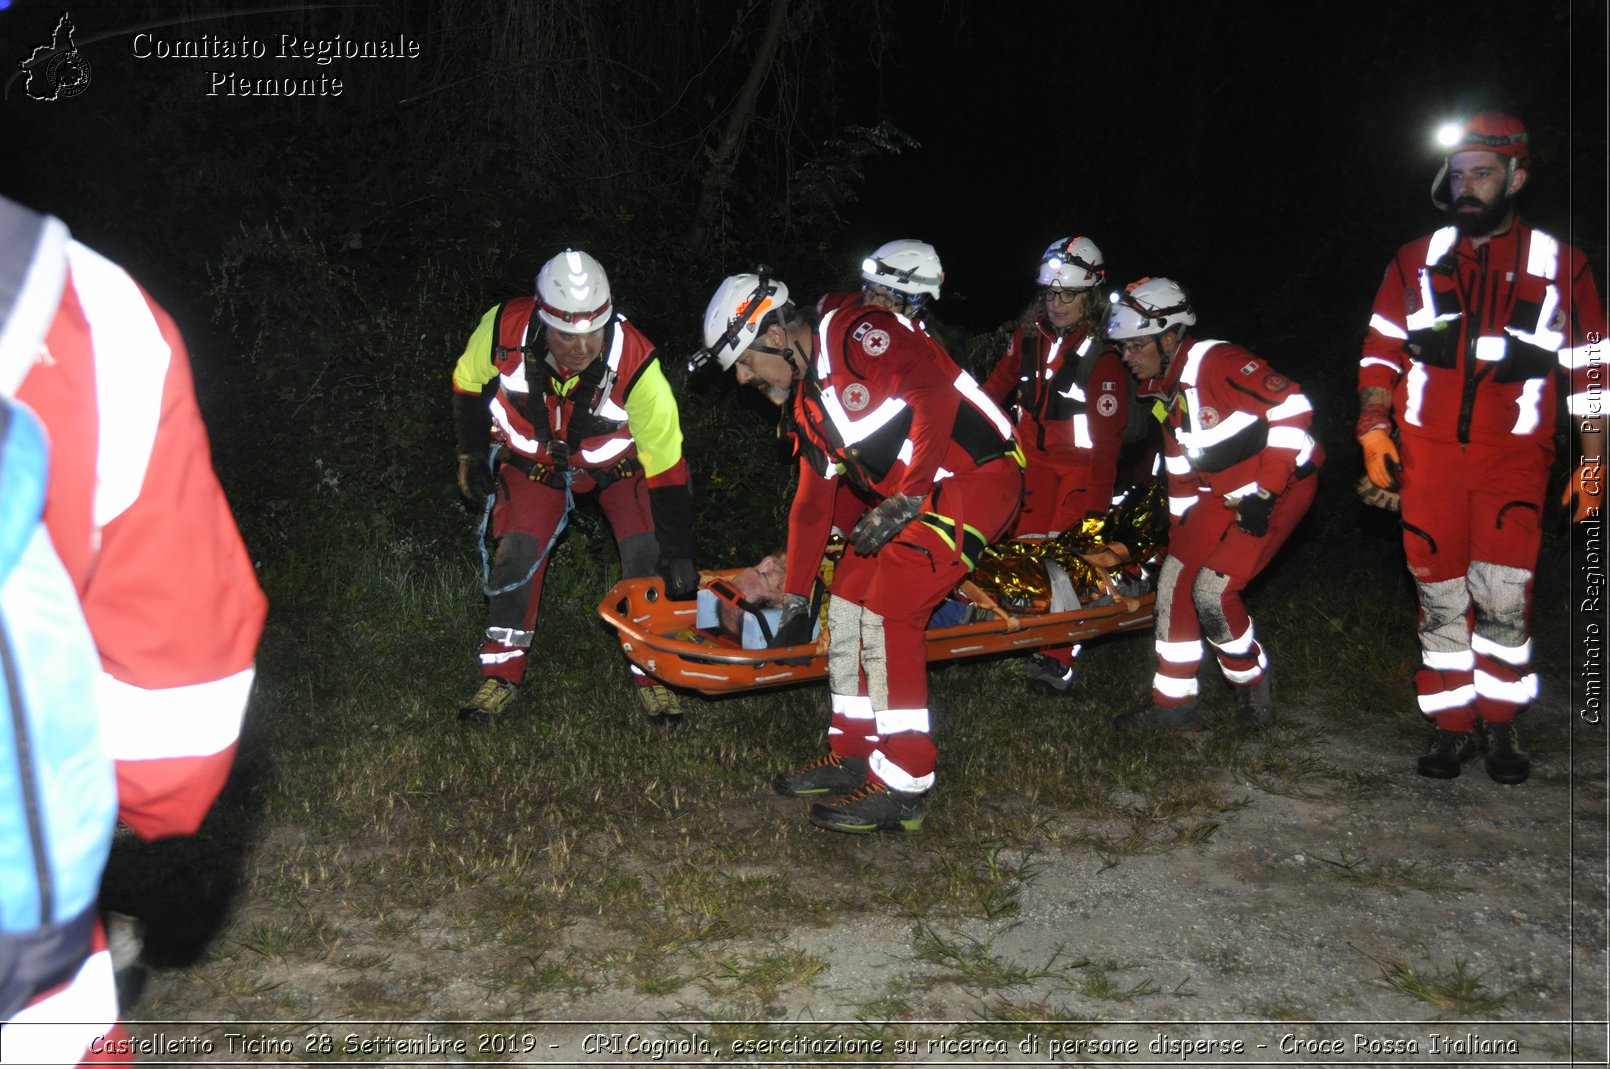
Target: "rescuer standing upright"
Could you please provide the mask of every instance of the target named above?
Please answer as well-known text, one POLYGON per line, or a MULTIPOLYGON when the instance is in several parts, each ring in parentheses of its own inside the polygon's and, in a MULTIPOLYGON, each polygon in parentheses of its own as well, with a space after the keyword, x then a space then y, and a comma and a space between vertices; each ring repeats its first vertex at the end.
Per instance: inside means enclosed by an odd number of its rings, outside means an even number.
MULTIPOLYGON (((982 389, 988 396, 1016 417, 1016 432, 1026 458, 1024 503, 1013 528, 1013 538, 1051 538, 1078 526, 1088 515, 1104 515, 1111 505, 1133 387, 1117 353, 1104 336, 1106 304, 1100 288, 1106 279, 1103 253, 1088 237, 1060 237, 1043 252, 1037 271, 1038 292, 982 389)), ((1056 694, 1069 693, 1076 676, 1075 660, 1079 645, 1033 654, 1024 673, 1033 688, 1056 694)))
POLYGON ((1309 433, 1312 407, 1297 385, 1244 348, 1219 340, 1196 341, 1188 331, 1197 319, 1185 290, 1167 278, 1142 279, 1114 295, 1106 329, 1144 396, 1155 396, 1165 412, 1163 457, 1167 481, 1170 519, 1168 554, 1161 568, 1155 602, 1155 646, 1158 658, 1150 708, 1116 717, 1118 729, 1145 727, 1192 731, 1206 726, 1198 705, 1197 671, 1203 656, 1203 637, 1214 647, 1220 670, 1236 690, 1238 720, 1251 725, 1267 724, 1273 717, 1268 659, 1240 595, 1247 584, 1263 570, 1306 512, 1315 497, 1322 451, 1309 433))
MULTIPOLYGON (((488 620, 480 655, 483 683, 459 713, 462 720, 480 720, 504 711, 527 672, 549 554, 579 493, 595 495, 616 540, 625 578, 651 576, 659 561, 669 597, 688 598, 697 591, 691 497, 676 401, 650 341, 614 309, 609 282, 600 263, 585 252, 566 250, 545 263, 537 274, 534 296, 508 300, 485 313, 452 374, 460 491, 471 510, 480 513, 491 503, 491 533, 498 543, 489 573, 488 620)), ((665 718, 681 715, 674 693, 631 665, 640 703, 648 715, 665 718)))
POLYGON ((1590 400, 1595 345, 1602 345, 1606 314, 1583 253, 1520 221, 1515 203, 1529 176, 1528 134, 1517 118, 1484 111, 1444 131, 1445 160, 1432 184, 1432 201, 1448 215, 1448 225, 1399 249, 1377 293, 1359 368, 1360 416, 1356 426, 1369 480, 1379 489, 1400 492, 1405 556, 1418 593, 1421 664, 1415 679, 1419 708, 1434 728, 1429 747, 1417 763, 1420 775, 1452 779, 1479 747, 1478 722, 1485 728, 1487 773, 1499 783, 1518 784, 1531 772, 1514 720, 1537 695, 1530 631, 1532 585, 1540 547, 1542 508, 1555 450, 1557 381, 1567 382, 1566 408, 1580 432, 1581 452, 1565 496, 1576 499, 1575 521, 1603 514, 1604 413, 1590 400))
POLYGON ((925 627, 933 609, 970 571, 983 548, 1006 530, 1020 502, 1022 460, 1006 416, 916 323, 879 305, 851 304, 829 311, 816 326, 790 302, 787 287, 763 272, 727 277, 710 300, 704 319, 705 354, 790 412, 799 461, 799 483, 790 512, 784 608, 776 642, 785 644, 809 637, 811 594, 840 496, 856 488, 872 504, 849 533, 849 548, 837 564, 828 603, 829 754, 817 762, 773 779, 781 795, 823 799, 809 811, 814 825, 854 834, 921 826, 924 796, 934 784, 936 761, 928 702, 925 627))

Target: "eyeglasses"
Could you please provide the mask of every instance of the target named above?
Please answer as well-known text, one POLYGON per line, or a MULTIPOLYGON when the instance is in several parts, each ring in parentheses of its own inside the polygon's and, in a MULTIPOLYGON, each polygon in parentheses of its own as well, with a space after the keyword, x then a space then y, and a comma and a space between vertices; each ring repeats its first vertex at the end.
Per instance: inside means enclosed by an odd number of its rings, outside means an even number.
POLYGON ((894 309, 904 308, 919 309, 925 304, 927 294, 907 294, 877 283, 865 282, 862 287, 863 296, 869 299, 877 298, 889 301, 894 309))
POLYGON ((1119 343, 1118 348, 1121 354, 1127 356, 1137 355, 1143 352, 1153 344, 1154 338, 1149 336, 1125 340, 1119 343))
POLYGON ((1045 287, 1040 290, 1041 299, 1048 305, 1055 304, 1060 305, 1071 304, 1086 291, 1082 290, 1056 287, 1045 287))

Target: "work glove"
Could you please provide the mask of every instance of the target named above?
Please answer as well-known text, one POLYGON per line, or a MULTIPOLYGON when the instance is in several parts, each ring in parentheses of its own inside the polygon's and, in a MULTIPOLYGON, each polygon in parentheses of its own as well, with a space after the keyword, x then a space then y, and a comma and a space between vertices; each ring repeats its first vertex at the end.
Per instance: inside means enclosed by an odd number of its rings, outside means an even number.
POLYGON ((1595 458, 1588 458, 1581 461, 1575 469, 1566 484, 1561 503, 1565 507, 1573 509, 1571 519, 1572 524, 1603 515, 1604 491, 1604 468, 1602 462, 1595 458))
POLYGON ((1370 482, 1381 490, 1395 492, 1400 489, 1396 476, 1402 466, 1396 443, 1392 438, 1393 424, 1390 407, 1381 403, 1363 404, 1355 429, 1355 435, 1364 451, 1365 469, 1370 482))
POLYGON ((1277 500, 1277 495, 1269 491, 1261 489, 1255 493, 1242 496, 1236 503, 1236 521, 1239 528, 1246 533, 1255 537, 1261 537, 1267 534, 1270 516, 1277 500))
POLYGON ((496 492, 496 482, 486 454, 476 453, 460 453, 458 459, 457 486, 465 507, 472 515, 478 514, 484 509, 487 499, 496 492))
POLYGON ((1402 468, 1401 458, 1396 444, 1388 432, 1382 429, 1372 429, 1361 436, 1359 440, 1364 453, 1365 471, 1371 483, 1381 489, 1394 492, 1401 489, 1397 477, 1402 468))
POLYGON ((664 580, 665 591, 668 598, 677 601, 685 601, 695 597, 699 584, 699 574, 691 558, 672 558, 661 562, 659 570, 664 580))
POLYGON ((918 515, 923 498, 915 495, 895 495, 885 499, 861 517, 850 532, 850 540, 858 553, 869 556, 874 554, 891 540, 918 515))
POLYGON ((1360 477, 1354 488, 1357 495, 1365 504, 1391 512, 1401 512, 1401 493, 1376 486, 1367 475, 1360 477))
POLYGON ((808 597, 796 594, 784 594, 782 601, 782 609, 779 623, 770 642, 770 647, 777 647, 803 644, 811 641, 813 618, 808 597))

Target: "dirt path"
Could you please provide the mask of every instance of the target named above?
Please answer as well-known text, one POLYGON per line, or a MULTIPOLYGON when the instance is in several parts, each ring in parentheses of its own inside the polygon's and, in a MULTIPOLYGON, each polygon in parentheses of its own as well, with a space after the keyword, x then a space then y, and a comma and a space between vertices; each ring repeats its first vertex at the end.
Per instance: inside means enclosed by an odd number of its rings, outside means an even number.
MULTIPOLYGON (((1054 815, 1034 853, 1003 854, 997 862, 1023 870, 1014 913, 997 921, 944 924, 862 912, 830 926, 798 925, 756 947, 734 942, 728 961, 762 952, 820 963, 807 982, 775 984, 758 1016, 774 1024, 679 1025, 672 1022, 734 1015, 728 989, 708 981, 648 995, 621 981, 535 995, 491 986, 451 904, 396 937, 342 935, 347 962, 371 961, 378 1004, 413 1003, 412 1020, 512 1018, 524 1022, 480 1054, 553 1065, 692 1064, 767 1060, 745 1041, 773 1040, 772 1060, 883 1060, 903 1065, 1092 1062, 1347 1064, 1401 1063, 1500 1064, 1604 1062, 1606 757, 1602 729, 1577 724, 1568 754, 1564 732, 1535 758, 1533 780, 1519 788, 1494 785, 1475 762, 1457 782, 1432 782, 1412 773, 1412 744, 1347 731, 1328 736, 1323 775, 1303 778, 1296 795, 1227 780, 1223 790, 1240 805, 1200 829, 1193 843, 1103 859, 1077 843, 1102 830, 1067 814, 1054 815), (632 1052, 585 1039, 599 1031, 639 1037, 632 1052), (844 1045, 876 1044, 880 1052, 846 1056, 844 1045), (655 1060, 644 1039, 673 1043, 655 1060)), ((290 959, 262 967, 260 994, 209 977, 205 968, 156 973, 139 1009, 195 1020, 213 1011, 231 1020, 253 1003, 341 1020, 363 1014, 351 997, 353 971, 339 962, 301 965, 290 959)), ((445 1032, 412 1025, 320 1026, 344 1059, 431 1060, 386 1042, 445 1032)), ((596 962, 616 937, 598 920, 579 919, 563 930, 565 948, 596 962)), ((230 929, 235 938, 285 907, 247 901, 230 929)), ((753 810, 731 819, 764 819, 779 801, 757 790, 753 810)), ((895 855, 923 850, 920 834, 893 843, 895 855)), ((1539 705, 1533 718, 1566 717, 1565 709, 1539 705)))

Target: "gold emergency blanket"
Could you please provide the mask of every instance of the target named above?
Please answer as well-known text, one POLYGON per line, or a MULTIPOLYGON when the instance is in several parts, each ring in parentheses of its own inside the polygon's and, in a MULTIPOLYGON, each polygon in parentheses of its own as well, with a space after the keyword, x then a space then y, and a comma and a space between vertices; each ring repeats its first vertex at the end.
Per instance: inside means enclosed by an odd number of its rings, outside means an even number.
POLYGON ((1081 603, 1088 603, 1106 595, 1118 595, 1112 583, 1112 573, 1126 568, 1138 574, 1141 566, 1159 553, 1166 543, 1168 520, 1166 492, 1160 480, 1132 488, 1104 516, 1087 518, 1079 525, 1050 540, 1000 542, 986 548, 970 578, 975 586, 1007 612, 1018 615, 1050 612, 1053 590, 1045 562, 1055 562, 1067 574, 1081 603))

